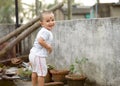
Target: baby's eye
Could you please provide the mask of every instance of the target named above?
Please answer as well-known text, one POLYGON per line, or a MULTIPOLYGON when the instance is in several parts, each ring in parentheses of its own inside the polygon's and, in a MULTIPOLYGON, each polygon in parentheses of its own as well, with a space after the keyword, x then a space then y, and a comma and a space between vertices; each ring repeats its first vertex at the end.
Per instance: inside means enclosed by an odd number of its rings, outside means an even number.
POLYGON ((51 20, 54 21, 54 19, 51 20))
POLYGON ((48 22, 50 22, 50 20, 45 21, 48 22))

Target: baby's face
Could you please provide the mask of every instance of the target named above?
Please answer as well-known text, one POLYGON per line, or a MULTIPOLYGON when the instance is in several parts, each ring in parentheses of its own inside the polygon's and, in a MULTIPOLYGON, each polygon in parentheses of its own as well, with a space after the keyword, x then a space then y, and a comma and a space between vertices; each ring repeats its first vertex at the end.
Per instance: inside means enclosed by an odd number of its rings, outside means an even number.
POLYGON ((48 14, 44 14, 43 17, 43 21, 41 23, 42 26, 49 30, 50 30, 54 27, 55 23, 55 21, 54 14, 52 13, 48 14))

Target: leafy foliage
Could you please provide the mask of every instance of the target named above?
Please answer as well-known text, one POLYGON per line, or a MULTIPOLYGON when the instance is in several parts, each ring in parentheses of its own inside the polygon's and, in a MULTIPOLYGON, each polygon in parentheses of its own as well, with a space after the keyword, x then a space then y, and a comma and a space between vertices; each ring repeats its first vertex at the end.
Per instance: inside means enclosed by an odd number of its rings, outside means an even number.
POLYGON ((21 68, 19 68, 18 71, 18 75, 22 77, 30 77, 32 73, 32 71, 27 69, 21 68))
POLYGON ((0 0, 0 15, 1 13, 0 19, 0 23, 12 23, 13 22, 12 17, 12 15, 16 14, 15 13, 14 0, 0 0))
MULTIPOLYGON (((14 23, 15 13, 15 0, 0 0, 0 23, 14 23)), ((19 5, 19 9, 21 9, 21 3, 20 5, 21 1, 22 0, 18 0, 18 5, 19 3, 18 7, 19 5)))
POLYGON ((75 68, 74 64, 71 64, 70 67, 70 72, 71 74, 74 73, 75 68))
POLYGON ((54 69, 55 69, 55 67, 49 64, 47 66, 49 70, 54 69))
POLYGON ((72 74, 78 72, 82 75, 83 75, 82 65, 86 63, 88 60, 87 58, 83 57, 79 59, 77 58, 75 59, 75 63, 71 64, 70 67, 70 73, 72 74), (76 64, 78 67, 78 71, 76 68, 76 64))
POLYGON ((78 66, 79 72, 82 76, 83 74, 82 65, 84 64, 89 60, 85 57, 83 57, 80 59, 76 58, 75 62, 78 66))

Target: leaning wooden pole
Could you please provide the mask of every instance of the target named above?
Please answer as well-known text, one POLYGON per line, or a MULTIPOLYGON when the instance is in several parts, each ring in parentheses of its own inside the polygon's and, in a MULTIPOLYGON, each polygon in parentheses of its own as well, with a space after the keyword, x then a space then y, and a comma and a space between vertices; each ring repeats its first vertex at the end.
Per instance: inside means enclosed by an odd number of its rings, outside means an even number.
POLYGON ((1 38, 0 39, 0 44, 1 44, 7 41, 13 37, 16 36, 26 29, 32 25, 37 21, 39 20, 39 16, 37 17, 24 25, 23 25, 10 33, 7 35, 1 38))
MULTIPOLYGON (((20 27, 6 36, 0 39, 0 44, 1 44, 13 37, 18 34, 19 34, 15 39, 10 42, 9 43, 9 44, 4 47, 6 48, 3 48, 0 52, 0 58, 4 57, 4 55, 8 52, 18 43, 26 37, 35 30, 40 27, 40 26, 39 22, 37 22, 40 18, 38 17, 40 16, 37 17, 31 21, 24 25, 20 27)), ((63 6, 63 3, 59 3, 61 4, 56 5, 53 7, 47 10, 51 11, 54 11, 59 8, 63 6)))
POLYGON ((4 47, 6 48, 3 48, 0 52, 0 59, 2 57, 9 51, 19 42, 26 37, 35 30, 40 27, 40 25, 38 21, 37 23, 36 23, 30 27, 26 30, 24 31, 19 35, 18 35, 16 39, 12 40, 9 44, 4 47))

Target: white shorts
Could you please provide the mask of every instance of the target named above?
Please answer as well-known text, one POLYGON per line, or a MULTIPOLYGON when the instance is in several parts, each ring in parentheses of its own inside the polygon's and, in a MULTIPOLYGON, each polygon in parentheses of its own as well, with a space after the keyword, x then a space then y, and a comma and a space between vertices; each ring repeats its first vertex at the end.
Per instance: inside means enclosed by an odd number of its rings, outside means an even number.
POLYGON ((46 76, 47 72, 46 58, 45 57, 41 57, 34 54, 30 54, 29 56, 29 60, 32 67, 32 72, 36 72, 38 76, 46 76))

